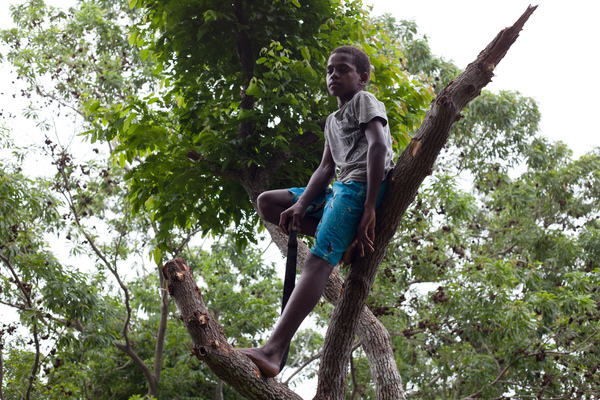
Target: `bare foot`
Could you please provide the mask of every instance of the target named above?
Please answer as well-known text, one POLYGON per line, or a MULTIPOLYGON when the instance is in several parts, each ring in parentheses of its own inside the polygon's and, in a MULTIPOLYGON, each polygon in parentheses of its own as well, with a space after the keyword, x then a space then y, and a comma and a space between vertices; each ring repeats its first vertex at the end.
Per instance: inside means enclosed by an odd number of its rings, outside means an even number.
POLYGON ((275 361, 264 353, 262 348, 247 348, 243 349, 238 349, 239 352, 247 356, 257 365, 261 372, 265 377, 272 378, 276 376, 280 371, 280 360, 275 361))

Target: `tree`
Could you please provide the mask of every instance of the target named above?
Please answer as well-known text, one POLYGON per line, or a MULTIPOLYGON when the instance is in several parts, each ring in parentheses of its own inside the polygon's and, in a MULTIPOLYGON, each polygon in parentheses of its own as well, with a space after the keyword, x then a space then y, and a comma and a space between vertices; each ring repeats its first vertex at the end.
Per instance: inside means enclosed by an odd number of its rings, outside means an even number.
MULTIPOLYGON (((166 315, 173 312, 172 306, 165 311, 161 299, 159 276, 149 271, 135 277, 124 274, 123 264, 142 263, 148 252, 137 253, 148 239, 142 223, 128 216, 123 210, 124 198, 114 170, 109 175, 106 169, 92 163, 75 165, 72 158, 48 140, 49 153, 53 153, 59 173, 53 178, 33 181, 22 175, 20 162, 27 159, 27 152, 16 147, 5 135, 1 143, 14 152, 15 162, 2 162, 0 196, 3 209, 0 257, 3 270, 0 303, 18 312, 19 321, 2 326, 0 337, 5 351, 1 354, 3 398, 107 398, 128 398, 148 393, 153 386, 144 370, 157 365, 154 360, 160 357, 159 372, 162 377, 160 397, 225 395, 229 398, 238 398, 229 387, 225 387, 199 362, 190 362, 186 345, 187 334, 178 318, 170 317, 163 338, 157 337, 166 315), (65 237, 73 243, 72 252, 88 257, 93 268, 79 268, 62 263, 47 245, 48 235, 65 237), (162 355, 156 352, 159 345, 164 349, 162 355), (111 229, 117 230, 112 238, 111 229), (128 219, 125 226, 121 218, 128 219)), ((273 286, 274 266, 263 263, 260 253, 249 248, 239 256, 230 242, 214 243, 211 253, 189 245, 186 250, 186 258, 208 285, 212 300, 208 305, 213 315, 218 315, 232 340, 255 346, 262 333, 272 325, 278 309, 276 302, 281 285, 273 286), (262 321, 252 321, 244 317, 255 312, 258 307, 263 313, 262 321), (241 301, 252 293, 260 297, 241 301)))
MULTIPOLYGON (((109 139, 113 165, 85 166, 103 193, 109 179, 128 182, 115 188, 114 204, 126 205, 125 193, 137 214, 122 219, 127 206, 104 211, 102 201, 85 204, 89 193, 73 191, 77 212, 104 213, 114 221, 118 238, 124 226, 141 234, 136 244, 151 246, 155 261, 184 250, 187 263, 210 284, 201 285, 208 307, 232 342, 258 341, 263 328, 242 315, 268 309, 273 319, 277 292, 250 277, 262 268, 248 247, 246 262, 238 259, 242 243, 253 240, 256 218, 252 204, 262 189, 300 183, 311 171, 320 150, 320 118, 334 106, 317 90, 321 78, 318 72, 331 49, 339 43, 360 42, 370 54, 376 70, 373 89, 389 108, 399 150, 409 142, 434 91, 438 94, 458 72, 455 66, 433 57, 411 23, 372 19, 356 4, 237 3, 232 5, 199 1, 182 8, 171 2, 131 2, 144 8, 132 12, 115 2, 85 3, 93 13, 64 13, 64 21, 92 15, 92 26, 102 26, 102 7, 112 4, 135 20, 143 13, 148 24, 137 26, 127 41, 115 40, 127 54, 125 63, 112 63, 117 91, 140 79, 124 97, 106 96, 87 80, 58 76, 48 82, 40 78, 48 64, 40 40, 24 47, 28 37, 53 38, 35 6, 19 14, 27 23, 3 37, 17 49, 7 55, 31 85, 29 93, 69 105, 84 118, 89 137, 97 142, 109 139), (214 248, 214 256, 184 244, 193 233, 221 235, 233 225, 237 244, 214 248), (231 264, 241 277, 223 274, 231 264), (248 286, 238 286, 239 279, 250 275, 248 286), (239 305, 250 306, 229 315, 239 305), (268 17, 271 24, 258 24, 268 17)), ((534 102, 516 93, 483 94, 464 110, 428 183, 422 186, 389 248, 361 319, 359 335, 369 366, 359 349, 352 354, 348 397, 384 398, 388 387, 402 390, 400 375, 404 380, 408 396, 428 397, 573 396, 592 397, 596 394, 597 292, 597 154, 573 162, 564 146, 547 143, 535 135, 538 113, 534 102), (474 182, 472 190, 460 190, 460 179, 466 176, 474 182), (387 387, 381 379, 388 371, 393 378, 387 387)), ((157 342, 153 335, 164 313, 159 310, 159 276, 149 272, 125 281, 121 292, 100 290, 108 281, 102 272, 77 278, 94 299, 85 315, 105 316, 105 322, 86 316, 85 335, 77 332, 78 323, 66 327, 53 355, 49 350, 41 369, 51 367, 46 378, 56 396, 101 394, 125 398, 149 393, 149 380, 142 375, 143 365, 152 365, 157 342), (128 315, 121 299, 126 290, 131 297, 131 347, 144 363, 133 364, 127 354, 114 349, 113 340, 122 340, 123 316, 128 315)), ((220 382, 200 363, 188 360, 184 328, 170 307, 158 396, 208 396, 220 391, 220 382)), ((21 351, 36 334, 30 329, 23 346, 5 340, 5 377, 12 382, 32 372, 36 353, 34 340, 28 352, 21 351), (28 360, 15 379, 15 359, 28 360)), ((79 78, 92 77, 98 69, 92 58, 82 59, 76 39, 69 48, 53 47, 51 54, 75 55, 79 78)), ((337 301, 342 283, 336 270, 326 298, 337 301)), ((64 288, 43 296, 43 308, 52 296, 70 305, 64 288)), ((20 379, 34 393, 42 388, 39 379, 20 379)), ((118 24, 105 31, 122 38, 127 32, 118 24)), ((19 293, 15 282, 6 282, 4 293, 19 293)), ((61 234, 78 232, 68 219, 61 234)), ((48 313, 56 322, 69 320, 62 314, 48 313)), ((21 176, 23 193, 34 184, 21 176)), ((90 183, 73 173, 69 182, 90 183)), ((14 304, 23 316, 29 315, 20 302, 14 304)), ((39 222, 33 208, 24 214, 39 222)), ((281 245, 285 240, 267 225, 281 245)), ((50 263, 46 276, 60 264, 50 263)), ((32 196, 45 191, 30 190, 32 196)))
MULTIPOLYGON (((375 253, 355 262, 350 269, 341 298, 335 309, 326 339, 322 362, 326 367, 321 369, 317 398, 337 398, 344 395, 345 384, 339 385, 340 377, 344 377, 352 340, 357 327, 360 311, 365 303, 378 266, 405 210, 412 201, 421 182, 430 172, 437 155, 445 143, 453 124, 466 104, 478 95, 481 89, 491 80, 493 69, 506 53, 526 21, 535 8, 529 8, 514 26, 503 31, 456 80, 450 83, 434 102, 423 125, 399 159, 386 196, 380 209, 381 213, 386 212, 387 218, 378 224, 375 253)), ((172 286, 177 288, 174 296, 182 313, 188 320, 188 329, 199 347, 200 352, 218 372, 223 373, 225 359, 233 352, 228 348, 220 350, 219 340, 213 335, 204 336, 196 324, 206 325, 206 318, 196 318, 202 307, 201 301, 195 304, 189 299, 195 290, 193 285, 187 285, 187 290, 174 282, 190 280, 189 269, 179 263, 173 266, 165 266, 164 271, 172 286)), ((246 390, 250 383, 246 381, 237 388, 248 396, 253 396, 254 390, 246 390)), ((234 369, 239 360, 233 355, 229 368, 234 369)), ((380 397, 390 396, 390 391, 380 390, 380 397)), ((401 386, 392 396, 402 396, 401 386)), ((208 330, 215 332, 217 328, 208 324, 208 330)), ((272 393, 273 398, 278 398, 278 393, 272 393)))
MULTIPOLYGON (((12 350, 4 355, 0 380, 8 385, 5 394, 10 397, 34 398, 41 395, 82 397, 156 395, 161 373, 179 375, 182 368, 194 384, 189 390, 195 393, 198 383, 208 393, 230 391, 219 386, 212 375, 198 374, 188 367, 181 326, 168 322, 169 300, 159 276, 145 273, 136 280, 124 276, 124 264, 142 265, 155 244, 153 224, 145 215, 132 216, 122 178, 128 166, 106 161, 103 150, 92 148, 98 159, 78 164, 68 150, 47 139, 36 151, 45 152, 57 169, 55 177, 34 183, 19 171, 27 153, 15 150, 13 156, 20 161, 2 171, 5 185, 2 199, 6 217, 2 221, 2 265, 9 274, 3 281, 2 303, 18 311, 28 335, 12 324, 3 331, 3 343, 12 350), (72 253, 89 257, 91 268, 74 268, 61 263, 48 248, 44 235, 61 236, 73 243, 72 253), (164 356, 181 355, 163 364, 164 356), (129 377, 128 384, 116 384, 124 376, 129 377), (87 364, 91 369, 79 369, 77 363, 87 364), (156 332, 156 337, 148 336, 148 332, 156 332)), ((89 99, 112 107, 143 88, 151 88, 155 78, 150 73, 154 68, 126 38, 124 21, 137 17, 123 2, 85 2, 67 12, 47 6, 42 1, 33 1, 13 8, 13 15, 18 27, 2 31, 2 39, 9 46, 4 58, 12 63, 19 79, 25 83, 24 97, 43 100, 42 107, 29 106, 26 115, 36 120, 43 131, 50 127, 40 110, 58 103, 56 114, 72 110, 88 124, 95 122, 89 117, 89 99)), ((170 256, 197 249, 186 247, 195 231, 171 231, 167 238, 170 256)), ((262 276, 272 270, 261 265, 263 272, 255 274, 259 257, 249 254, 243 258, 232 258, 242 274, 262 276)), ((261 331, 255 324, 244 328, 237 326, 230 333, 242 340, 256 337, 261 331)), ((264 292, 263 310, 271 306, 267 300, 272 294, 253 278, 247 278, 247 290, 264 292)), ((181 395, 180 385, 162 384, 162 394, 169 395, 169 389, 181 395)), ((230 250, 215 247, 222 260, 230 250)), ((6 136, 1 143, 7 148, 14 147, 6 136)), ((153 257, 160 263, 161 251, 153 251, 153 257)), ((217 268, 216 259, 203 268, 217 268)), ((225 316, 234 312, 231 308, 219 312, 225 316)), ((109 153, 115 148, 108 142, 109 153)), ((266 320, 263 329, 271 325, 266 320)))
MULTIPOLYGON (((321 135, 318 119, 335 105, 314 89, 323 83, 322 71, 330 50, 340 44, 355 41, 362 41, 377 69, 372 82, 379 95, 389 106, 390 123, 399 146, 406 144, 433 93, 429 88, 409 78, 396 62, 397 53, 377 53, 376 46, 383 47, 383 42, 369 42, 369 33, 376 33, 376 27, 369 25, 359 3, 311 2, 300 5, 294 2, 269 3, 263 2, 225 4, 209 2, 195 2, 183 7, 177 2, 139 2, 134 4, 143 7, 149 25, 132 35, 132 40, 148 47, 155 60, 163 65, 167 93, 133 100, 128 106, 104 107, 93 104, 95 115, 107 121, 104 129, 95 131, 95 136, 121 143, 117 149, 123 162, 143 157, 145 162, 134 165, 128 178, 131 186, 130 198, 136 211, 147 211, 158 224, 159 251, 169 248, 164 239, 174 228, 197 229, 218 234, 235 222, 240 241, 250 240, 257 217, 254 208, 258 195, 270 186, 289 186, 291 182, 305 181, 317 162, 315 143, 321 135), (287 161, 293 158, 304 161, 301 168, 292 167, 287 161), (268 26, 259 21, 264 17, 270 20, 268 26)), ((373 315, 366 309, 361 319, 373 330, 364 330, 366 336, 385 336, 383 325, 370 325, 373 315)), ((279 244, 285 241, 281 233, 266 225, 279 244)), ((382 353, 375 347, 368 351, 371 360, 377 360, 382 353)), ((329 299, 337 299, 338 288, 331 286, 329 299)))
MULTIPOLYGON (((574 161, 564 143, 550 144, 536 133, 539 115, 535 102, 519 94, 502 92, 498 95, 484 92, 466 108, 437 164, 431 181, 420 190, 413 205, 404 217, 396 241, 389 247, 368 304, 391 332, 402 377, 406 383, 408 397, 431 398, 469 398, 473 397, 494 398, 503 396, 552 398, 567 397, 593 398, 597 396, 595 347, 598 331, 597 271, 590 260, 596 256, 597 243, 594 239, 598 214, 597 201, 590 198, 597 182, 598 150, 574 161), (567 329, 560 323, 578 322, 582 325, 567 329), (561 341, 565 332, 575 343, 561 341)), ((435 68, 422 68, 435 71, 431 79, 445 75, 435 68)), ((353 375, 359 381, 366 378, 354 369, 353 375)), ((438 66, 444 63, 431 59, 430 65, 438 66)))

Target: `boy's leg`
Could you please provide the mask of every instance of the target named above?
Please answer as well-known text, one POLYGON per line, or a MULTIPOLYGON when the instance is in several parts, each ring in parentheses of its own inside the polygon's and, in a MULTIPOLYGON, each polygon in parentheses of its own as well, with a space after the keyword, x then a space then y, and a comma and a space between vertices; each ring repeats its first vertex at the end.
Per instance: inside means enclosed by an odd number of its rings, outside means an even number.
MULTIPOLYGON (((249 357, 260 369, 265 376, 274 378, 280 371, 280 366, 282 358, 299 326, 316 305, 320 298, 333 268, 332 264, 313 254, 309 253, 305 261, 303 271, 272 334, 263 347, 259 348, 239 349, 241 353, 249 357)), ((281 213, 293 205, 294 201, 294 194, 286 189, 263 192, 258 198, 257 204, 260 216, 265 220, 278 225, 281 213)), ((317 218, 306 216, 300 222, 300 233, 314 236, 319 222, 317 218)))
POLYGON ((280 319, 276 326, 274 332, 262 348, 239 349, 242 353, 248 356, 260 369, 266 377, 275 377, 279 372, 281 360, 295 333, 307 315, 311 312, 318 302, 326 285, 329 276, 333 268, 331 264, 309 252, 304 265, 304 269, 280 319))
MULTIPOLYGON (((258 211, 260 216, 265 220, 277 225, 279 225, 281 213, 293 205, 294 199, 294 195, 286 189, 278 189, 261 193, 257 200, 258 211)), ((314 237, 319 220, 313 217, 305 216, 300 223, 300 233, 314 237)))

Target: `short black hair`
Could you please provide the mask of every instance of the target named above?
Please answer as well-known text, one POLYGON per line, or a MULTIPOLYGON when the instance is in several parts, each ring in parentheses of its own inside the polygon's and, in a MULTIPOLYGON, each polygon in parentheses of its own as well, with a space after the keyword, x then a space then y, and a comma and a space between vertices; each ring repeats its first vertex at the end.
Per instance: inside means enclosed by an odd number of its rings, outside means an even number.
POLYGON ((368 55, 361 49, 357 47, 351 46, 340 46, 333 50, 330 54, 341 53, 345 53, 351 55, 353 59, 356 69, 359 74, 364 72, 368 73, 370 79, 371 71, 371 64, 368 55))

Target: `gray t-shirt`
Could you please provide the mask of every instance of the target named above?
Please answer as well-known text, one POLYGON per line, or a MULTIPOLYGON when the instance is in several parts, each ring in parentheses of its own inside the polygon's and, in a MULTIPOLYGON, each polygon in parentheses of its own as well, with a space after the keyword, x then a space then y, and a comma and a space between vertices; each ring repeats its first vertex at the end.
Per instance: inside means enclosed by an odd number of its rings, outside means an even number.
POLYGON ((383 121, 387 152, 385 158, 385 172, 381 179, 385 179, 389 170, 394 169, 392 143, 384 104, 378 100, 370 92, 360 91, 352 99, 338 110, 328 116, 325 127, 325 146, 329 146, 334 161, 338 170, 337 180, 341 182, 355 181, 360 182, 367 182, 367 157, 368 143, 364 133, 364 126, 378 116, 383 121))

